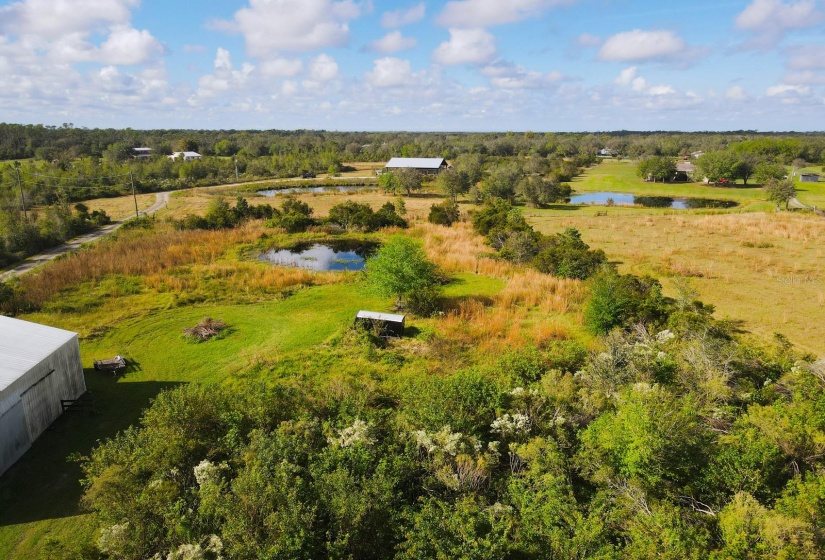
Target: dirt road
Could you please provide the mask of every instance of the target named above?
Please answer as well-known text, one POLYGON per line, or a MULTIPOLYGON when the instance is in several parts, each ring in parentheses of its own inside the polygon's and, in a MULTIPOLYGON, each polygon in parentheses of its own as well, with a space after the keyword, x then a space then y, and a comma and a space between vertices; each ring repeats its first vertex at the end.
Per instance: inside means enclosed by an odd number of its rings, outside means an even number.
MULTIPOLYGON (((76 250, 86 243, 94 242, 112 233, 121 227, 127 220, 122 220, 110 224, 91 232, 74 238, 59 246, 51 248, 31 257, 0 273, 0 282, 24 274, 50 261, 59 256, 76 250)), ((156 193, 156 201, 152 206, 141 212, 142 215, 150 215, 165 207, 169 203, 170 191, 156 193)))

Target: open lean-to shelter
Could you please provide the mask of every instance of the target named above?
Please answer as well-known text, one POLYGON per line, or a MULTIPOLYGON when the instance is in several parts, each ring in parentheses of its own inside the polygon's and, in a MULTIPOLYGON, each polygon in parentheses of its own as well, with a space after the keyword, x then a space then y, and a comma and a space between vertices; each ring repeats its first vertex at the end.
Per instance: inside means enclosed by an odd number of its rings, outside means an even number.
POLYGON ((383 336, 402 337, 404 333, 406 315, 384 313, 361 310, 356 315, 355 324, 370 329, 375 329, 383 336))
POLYGON ((0 476, 29 449, 33 441, 63 412, 61 400, 76 400, 86 392, 77 333, 12 318, 0 316, 0 476))

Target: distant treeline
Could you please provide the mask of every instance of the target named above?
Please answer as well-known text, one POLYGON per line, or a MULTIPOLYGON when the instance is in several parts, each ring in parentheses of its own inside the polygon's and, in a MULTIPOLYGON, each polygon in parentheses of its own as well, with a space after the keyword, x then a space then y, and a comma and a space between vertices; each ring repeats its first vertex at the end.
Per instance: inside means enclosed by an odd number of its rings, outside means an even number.
POLYGON ((825 133, 762 133, 750 131, 681 133, 656 131, 652 132, 621 131, 593 133, 542 133, 532 132, 448 133, 292 131, 270 130, 152 130, 76 128, 70 124, 56 126, 5 124, 0 122, 0 160, 35 158, 47 161, 71 160, 88 156, 101 158, 114 148, 151 147, 158 155, 168 154, 186 145, 204 155, 256 157, 301 154, 335 153, 343 161, 384 161, 394 156, 451 158, 465 152, 499 156, 536 153, 543 156, 554 154, 570 156, 582 153, 595 155, 605 147, 617 154, 633 158, 654 155, 678 156, 697 151, 717 151, 742 141, 781 140, 787 156, 813 162, 821 162, 825 146, 825 133))

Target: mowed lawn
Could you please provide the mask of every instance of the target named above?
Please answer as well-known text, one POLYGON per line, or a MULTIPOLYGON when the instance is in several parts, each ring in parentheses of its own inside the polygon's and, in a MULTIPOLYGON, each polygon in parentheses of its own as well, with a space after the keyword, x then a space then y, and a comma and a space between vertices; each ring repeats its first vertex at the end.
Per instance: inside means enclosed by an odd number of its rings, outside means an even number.
MULTIPOLYGON (((51 543, 88 542, 93 529, 79 507, 81 493, 79 464, 66 460, 70 454, 87 454, 98 439, 109 437, 138 421, 141 412, 159 391, 184 383, 229 383, 238 378, 258 375, 256 366, 275 363, 286 353, 320 344, 350 324, 358 309, 389 310, 387 300, 370 295, 353 284, 333 284, 302 289, 282 300, 248 305, 201 305, 152 311, 112 326, 99 337, 80 341, 88 388, 94 393, 97 414, 66 414, 35 442, 31 450, 0 479, 0 558, 41 558, 51 543), (230 331, 219 339, 201 343, 188 342, 182 338, 182 328, 193 326, 206 316, 226 321, 230 331), (132 365, 121 378, 93 370, 93 360, 118 354, 126 355, 132 365)), ((69 328, 84 320, 81 314, 32 314, 21 318, 69 328)), ((51 557, 60 558, 69 556, 71 551, 60 549, 51 557)), ((89 313, 89 320, 100 321, 99 313, 89 313)))
POLYGON ((560 215, 552 210, 527 210, 528 221, 543 233, 555 233, 566 227, 577 227, 590 247, 602 249, 623 273, 649 274, 662 280, 667 295, 675 295, 674 280, 686 277, 702 301, 715 305, 717 317, 741 321, 744 328, 766 340, 770 340, 774 332, 782 333, 801 348, 825 358, 825 268, 823 264, 825 257, 825 219, 811 214, 786 212, 701 214, 694 211, 666 214, 635 215, 614 213, 612 208, 607 216, 579 215, 560 215))
POLYGON ((655 196, 689 197, 733 200, 740 204, 739 209, 754 210, 769 210, 772 206, 766 199, 765 192, 758 186, 750 184, 746 186, 741 183, 734 187, 717 187, 700 183, 677 183, 645 182, 636 173, 638 161, 634 160, 604 160, 599 164, 588 169, 580 176, 573 179, 570 184, 575 192, 616 192, 655 196))

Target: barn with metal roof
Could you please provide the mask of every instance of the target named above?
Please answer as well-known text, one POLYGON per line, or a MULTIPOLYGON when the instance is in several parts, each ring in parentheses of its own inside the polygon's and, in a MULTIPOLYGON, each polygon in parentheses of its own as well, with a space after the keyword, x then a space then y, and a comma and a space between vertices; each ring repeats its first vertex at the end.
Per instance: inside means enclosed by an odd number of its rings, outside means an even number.
POLYGON ((8 317, 0 316, 0 476, 30 448, 31 444, 63 411, 61 400, 75 400, 86 392, 77 333, 8 317))
POLYGON ((396 171, 402 169, 414 169, 423 173, 436 174, 443 170, 448 168, 448 162, 443 158, 410 158, 396 157, 391 159, 385 166, 384 171, 396 171))

